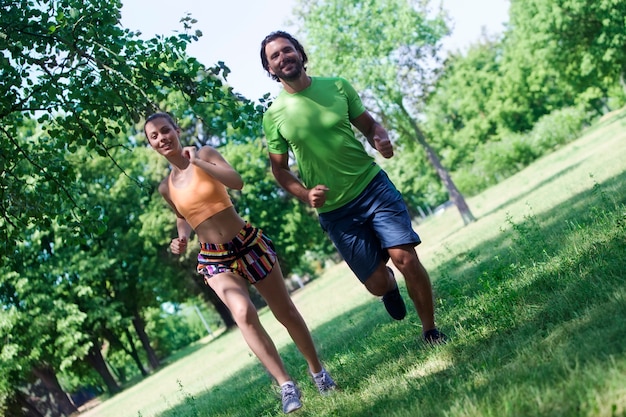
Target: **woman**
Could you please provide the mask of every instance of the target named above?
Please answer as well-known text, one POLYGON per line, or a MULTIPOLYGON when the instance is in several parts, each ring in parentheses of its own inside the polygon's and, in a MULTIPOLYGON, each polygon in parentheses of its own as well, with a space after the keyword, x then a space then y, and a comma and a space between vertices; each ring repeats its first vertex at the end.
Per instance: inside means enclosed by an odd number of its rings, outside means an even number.
POLYGON ((320 362, 310 333, 306 324, 288 294, 271 240, 261 231, 243 220, 236 211, 225 188, 241 190, 244 185, 241 176, 214 148, 207 146, 197 149, 193 147, 182 148, 179 138, 180 129, 168 113, 155 113, 147 119, 144 126, 144 132, 152 148, 167 159, 171 166, 171 172, 160 184, 159 191, 175 212, 178 237, 171 240, 170 249, 175 255, 185 252, 192 229, 200 241, 200 252, 198 256, 198 272, 203 274, 205 283, 211 287, 229 309, 247 344, 281 387, 283 412, 288 413, 302 407, 299 390, 287 372, 273 342, 261 324, 256 310, 250 298, 246 280, 255 286, 276 318, 287 330, 308 364, 309 370, 321 394, 337 388, 335 383, 320 362))

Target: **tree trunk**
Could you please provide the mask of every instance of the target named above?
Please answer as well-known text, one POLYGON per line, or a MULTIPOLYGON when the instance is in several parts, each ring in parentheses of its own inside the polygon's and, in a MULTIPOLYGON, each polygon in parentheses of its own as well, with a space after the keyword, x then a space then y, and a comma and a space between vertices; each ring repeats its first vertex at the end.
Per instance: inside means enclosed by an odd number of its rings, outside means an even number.
POLYGON ((131 333, 130 329, 126 328, 124 332, 129 343, 130 349, 124 349, 127 354, 133 359, 141 373, 145 377, 149 375, 149 373, 143 365, 137 349, 134 342, 134 338, 132 333, 131 333))
POLYGON ((107 387, 109 394, 113 395, 121 391, 121 389, 111 373, 101 353, 101 346, 99 342, 95 340, 86 357, 89 364, 96 370, 103 380, 107 387))
POLYGON ((36 406, 29 401, 29 399, 25 393, 18 389, 15 389, 13 393, 7 400, 5 407, 6 407, 5 411, 7 416, 36 417, 47 417, 39 411, 36 406))
POLYGON ((78 412, 78 410, 69 397, 62 388, 59 382, 55 372, 51 367, 43 365, 43 366, 34 367, 32 370, 33 374, 40 380, 50 395, 50 403, 51 411, 53 416, 68 416, 74 413, 78 412))
POLYGON ((443 166, 437 154, 436 153, 427 142, 423 133, 413 118, 409 114, 403 106, 401 106, 402 110, 407 118, 410 122, 415 134, 416 140, 425 150, 428 160, 434 168, 448 191, 450 199, 455 205, 459 211, 463 221, 464 225, 468 225, 476 220, 469 208, 463 196, 458 190, 447 170, 443 166))
MULTIPOLYGON (((145 378, 148 374, 142 363, 138 353, 133 342, 133 338, 131 333, 126 329, 124 331, 130 344, 130 348, 126 347, 113 331, 107 328, 103 329, 105 338, 110 342, 113 347, 123 350, 127 354, 133 359, 137 367, 140 372, 145 378)), ((123 382, 126 380, 125 374, 121 375, 118 374, 123 382)))
POLYGON ((153 370, 157 370, 160 366, 160 362, 154 350, 150 344, 148 336, 145 331, 145 324, 141 316, 138 312, 135 312, 132 322, 136 332, 141 342, 143 347, 147 354, 148 361, 152 369, 153 370))

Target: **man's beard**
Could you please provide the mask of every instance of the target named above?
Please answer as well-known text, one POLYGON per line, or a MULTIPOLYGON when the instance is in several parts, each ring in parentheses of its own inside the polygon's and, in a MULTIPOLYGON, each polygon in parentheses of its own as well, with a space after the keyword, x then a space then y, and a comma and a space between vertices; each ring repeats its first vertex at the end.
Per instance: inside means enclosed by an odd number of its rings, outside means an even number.
POLYGON ((276 72, 276 76, 280 79, 287 81, 292 81, 296 80, 301 76, 303 69, 302 61, 294 60, 287 63, 294 65, 294 69, 290 72, 286 73, 281 70, 276 72))

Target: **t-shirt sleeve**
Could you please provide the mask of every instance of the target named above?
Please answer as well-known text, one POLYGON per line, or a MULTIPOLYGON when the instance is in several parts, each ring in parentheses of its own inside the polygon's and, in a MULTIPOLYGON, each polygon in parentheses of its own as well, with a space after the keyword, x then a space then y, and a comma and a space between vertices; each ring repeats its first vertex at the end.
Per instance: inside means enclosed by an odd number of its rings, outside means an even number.
POLYGON ((279 154, 283 154, 288 152, 288 145, 284 138, 283 138, 278 130, 278 127, 268 109, 263 117, 263 129, 265 134, 268 150, 270 153, 279 154))
POLYGON ((349 119, 352 120, 361 115, 365 110, 365 108, 358 94, 352 85, 345 79, 341 78, 344 91, 348 100, 348 107, 349 119))

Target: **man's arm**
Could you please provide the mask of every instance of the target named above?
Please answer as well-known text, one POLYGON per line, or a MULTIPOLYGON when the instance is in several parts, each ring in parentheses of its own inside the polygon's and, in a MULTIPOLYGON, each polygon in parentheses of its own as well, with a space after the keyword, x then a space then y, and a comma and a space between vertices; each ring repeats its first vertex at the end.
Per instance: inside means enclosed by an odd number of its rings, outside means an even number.
POLYGON ((393 155, 393 147, 388 137, 388 134, 384 127, 374 120, 370 113, 366 110, 361 115, 350 121, 367 139, 371 146, 379 152, 384 158, 391 158, 393 155))
POLYGON ((288 161, 288 153, 280 154, 269 153, 269 156, 271 164, 272 172, 278 183, 281 187, 304 203, 309 205, 314 208, 321 207, 325 204, 326 198, 325 193, 329 189, 324 185, 318 185, 311 189, 307 189, 289 168, 288 161))

